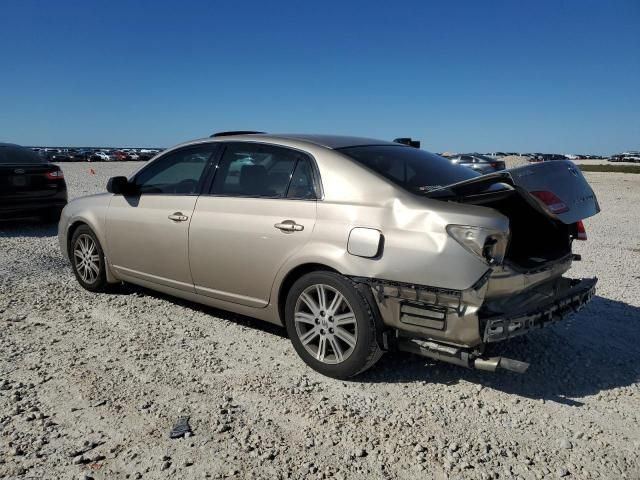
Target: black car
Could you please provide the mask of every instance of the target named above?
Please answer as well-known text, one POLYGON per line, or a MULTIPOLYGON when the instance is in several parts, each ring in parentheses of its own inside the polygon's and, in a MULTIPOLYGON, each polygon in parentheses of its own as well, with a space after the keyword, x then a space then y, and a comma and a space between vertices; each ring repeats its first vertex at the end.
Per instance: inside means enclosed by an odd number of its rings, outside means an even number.
POLYGON ((56 150, 48 152, 47 159, 51 162, 68 162, 72 160, 72 159, 69 153, 64 151, 54 151, 56 150))
POLYGON ((0 143, 0 219, 16 218, 37 215, 41 216, 47 221, 58 221, 62 210, 67 202, 67 189, 62 170, 57 166, 44 159, 34 152, 26 148, 14 144, 0 143))
POLYGON ((70 159, 70 161, 87 161, 90 154, 91 153, 86 150, 77 150, 73 149, 68 152, 70 159))

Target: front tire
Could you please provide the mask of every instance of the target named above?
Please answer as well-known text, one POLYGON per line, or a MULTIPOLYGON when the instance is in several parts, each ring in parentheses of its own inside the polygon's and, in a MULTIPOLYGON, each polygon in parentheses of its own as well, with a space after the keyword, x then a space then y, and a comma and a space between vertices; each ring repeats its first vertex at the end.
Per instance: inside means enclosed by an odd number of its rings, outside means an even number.
POLYGON ((106 291, 108 284, 106 278, 105 261, 103 251, 99 242, 93 231, 86 225, 80 225, 74 232, 70 246, 69 255, 74 273, 81 286, 87 290, 94 292, 106 291))
POLYGON ((297 353, 307 365, 326 376, 341 379, 352 377, 366 370, 376 363, 383 353, 377 342, 377 326, 372 307, 364 296, 349 279, 332 272, 319 271, 307 274, 296 281, 288 293, 285 309, 285 321, 288 334, 297 353))

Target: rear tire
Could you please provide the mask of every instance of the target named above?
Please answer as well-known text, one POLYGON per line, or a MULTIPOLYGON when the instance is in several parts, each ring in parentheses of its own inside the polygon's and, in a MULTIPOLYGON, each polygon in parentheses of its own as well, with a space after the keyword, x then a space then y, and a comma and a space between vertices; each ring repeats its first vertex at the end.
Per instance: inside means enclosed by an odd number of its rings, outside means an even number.
POLYGON ((93 231, 86 225, 81 225, 75 230, 71 240, 69 251, 69 256, 71 261, 73 272, 81 286, 87 290, 94 292, 100 292, 104 291, 109 287, 106 278, 105 261, 103 251, 99 242, 93 231))
POLYGON ((348 278, 332 272, 320 271, 306 274, 295 282, 288 293, 285 308, 285 321, 288 334, 296 351, 305 363, 318 372, 333 378, 346 379, 363 372, 375 364, 384 353, 377 342, 378 328, 372 307, 364 296, 348 278))

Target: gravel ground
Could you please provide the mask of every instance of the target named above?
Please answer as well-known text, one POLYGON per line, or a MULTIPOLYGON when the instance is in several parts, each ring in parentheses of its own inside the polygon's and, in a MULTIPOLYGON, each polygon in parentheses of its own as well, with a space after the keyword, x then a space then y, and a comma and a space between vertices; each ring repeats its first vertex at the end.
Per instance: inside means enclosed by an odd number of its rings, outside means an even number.
MULTIPOLYGON (((604 212, 586 222, 589 239, 575 248, 584 258, 571 270, 574 276, 599 276, 599 291, 592 303, 571 320, 499 346, 497 352, 533 363, 527 375, 472 371, 403 354, 386 354, 375 368, 351 382, 337 381, 317 375, 298 359, 282 329, 250 319, 177 300, 136 287, 124 287, 115 294, 91 294, 80 288, 58 249, 55 227, 32 222, 0 223, 0 478, 232 478, 441 479, 640 478, 640 365, 640 175, 601 173, 587 175, 598 195, 604 212), (194 435, 172 441, 168 435, 177 417, 188 415, 194 435)), ((63 164, 71 198, 103 190, 108 176, 131 173, 137 164, 63 164)))

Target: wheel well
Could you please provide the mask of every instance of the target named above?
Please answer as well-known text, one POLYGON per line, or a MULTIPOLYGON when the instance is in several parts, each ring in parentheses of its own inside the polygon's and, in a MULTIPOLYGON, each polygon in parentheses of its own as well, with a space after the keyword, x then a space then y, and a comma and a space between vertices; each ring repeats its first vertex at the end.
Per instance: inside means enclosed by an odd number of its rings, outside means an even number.
POLYGON ((287 295, 294 283, 305 274, 318 271, 325 271, 337 273, 341 273, 334 269, 326 265, 315 263, 309 263, 300 265, 291 270, 285 277, 281 283, 278 295, 278 314, 283 325, 284 323, 284 313, 287 295))
POLYGON ((73 236, 74 233, 77 229, 78 228, 83 225, 87 225, 85 222, 81 221, 76 221, 68 228, 67 239, 67 252, 70 252, 71 247, 71 243, 73 236))

